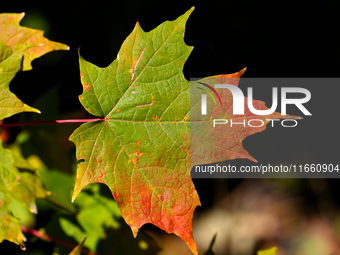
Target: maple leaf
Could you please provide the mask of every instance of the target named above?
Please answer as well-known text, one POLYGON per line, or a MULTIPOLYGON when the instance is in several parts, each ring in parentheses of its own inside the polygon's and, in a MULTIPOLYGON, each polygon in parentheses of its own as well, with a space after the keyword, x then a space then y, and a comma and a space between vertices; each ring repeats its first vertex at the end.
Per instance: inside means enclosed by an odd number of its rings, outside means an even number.
POLYGON ((12 93, 9 89, 9 84, 19 70, 25 71, 32 69, 31 63, 34 59, 39 57, 48 52, 55 50, 66 50, 70 48, 66 45, 50 41, 43 37, 43 31, 33 29, 19 26, 19 22, 23 17, 25 13, 17 14, 11 14, 5 13, 0 15, 0 92, 0 120, 21 112, 35 112, 40 113, 40 111, 25 104, 12 93))
MULTIPOLYGON (((211 121, 197 121, 194 126, 190 110, 192 99, 196 105, 200 97, 190 97, 190 82, 183 76, 183 67, 193 48, 184 43, 185 24, 193 8, 191 9, 174 21, 166 21, 150 32, 144 32, 138 22, 133 31, 124 42, 115 60, 107 68, 100 68, 86 61, 79 54, 81 82, 83 86, 83 92, 79 97, 81 103, 89 113, 102 118, 102 120, 83 124, 70 136, 70 140, 76 144, 78 160, 83 160, 78 166, 75 186, 72 201, 87 184, 97 182, 106 184, 110 189, 126 222, 131 227, 134 237, 143 224, 151 223, 168 232, 180 236, 187 244, 193 253, 197 255, 197 248, 192 236, 192 221, 194 210, 201 203, 190 176, 190 160, 194 163, 212 162, 236 158, 247 158, 254 160, 242 147, 242 140, 248 135, 262 131, 265 127, 258 129, 235 130, 231 136, 229 131, 219 135, 219 148, 223 148, 222 153, 212 153, 211 142, 207 140, 203 150, 194 151, 192 161, 190 147, 202 138, 201 134, 212 132, 212 141, 216 140, 217 134, 211 131, 211 121), (191 139, 194 133, 196 138, 191 139)), ((214 108, 212 116, 226 116, 217 110, 226 110, 230 115, 231 101, 226 91, 220 94, 228 100, 221 108, 214 108)), ((210 83, 215 79, 238 78, 242 75, 242 71, 235 74, 216 76, 204 81, 210 83)), ((262 109, 265 103, 259 102, 254 104, 262 109)))
POLYGON ((16 14, 14 13, 4 13, 0 15, 0 41, 2 41, 4 45, 10 46, 12 48, 19 45, 31 44, 32 46, 24 51, 24 57, 22 65, 22 70, 25 71, 32 69, 31 62, 35 59, 49 52, 56 50, 69 50, 69 46, 61 43, 55 42, 49 40, 43 36, 44 31, 40 30, 33 29, 25 27, 21 27, 19 24, 25 13, 16 14))

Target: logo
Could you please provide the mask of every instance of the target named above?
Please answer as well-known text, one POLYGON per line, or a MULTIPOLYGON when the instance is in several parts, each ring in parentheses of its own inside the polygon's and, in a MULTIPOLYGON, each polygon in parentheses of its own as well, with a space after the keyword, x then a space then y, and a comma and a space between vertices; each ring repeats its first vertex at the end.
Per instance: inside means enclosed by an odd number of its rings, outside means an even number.
MULTIPOLYGON (((196 82, 208 88, 195 87, 202 90, 206 93, 201 95, 201 115, 207 115, 207 95, 208 93, 212 99, 217 107, 217 103, 211 91, 216 95, 219 101, 221 106, 223 105, 221 98, 218 93, 215 89, 216 88, 227 89, 231 92, 233 100, 233 115, 245 115, 244 107, 245 103, 245 98, 243 93, 241 89, 236 86, 229 84, 215 84, 214 88, 207 84, 200 82, 196 82)), ((311 95, 310 91, 304 88, 298 87, 282 87, 280 91, 281 115, 287 115, 286 110, 288 105, 294 105, 305 115, 312 115, 306 108, 303 104, 307 103, 311 99, 311 95), (299 98, 288 98, 290 93, 299 94, 299 98)), ((278 88, 273 86, 272 91, 272 105, 269 109, 263 110, 256 109, 253 104, 253 88, 248 86, 247 91, 247 104, 249 111, 256 115, 260 116, 269 115, 275 112, 277 108, 279 99, 278 94, 278 88)), ((265 124, 263 120, 257 119, 248 120, 248 125, 251 127, 261 127, 265 124), (256 122, 262 122, 258 125, 250 124, 256 122)), ((294 127, 298 124, 296 120, 288 119, 284 119, 281 124, 285 127, 294 127), (292 121, 295 123, 292 125, 285 125, 283 124, 288 121, 292 121)), ((214 128, 216 124, 226 124, 230 122, 232 128, 233 120, 218 119, 214 119, 213 124, 214 128)), ((247 125, 245 120, 242 122, 234 122, 234 125, 237 124, 247 125)), ((278 121, 276 118, 272 120, 272 126, 274 126, 274 121, 278 121)))
MULTIPOLYGON (((206 115, 207 113, 207 96, 206 94, 202 94, 201 97, 202 102, 201 105, 201 113, 202 115, 206 115)), ((222 106, 222 102, 220 97, 215 89, 209 85, 201 82, 196 82, 205 86, 215 93, 215 94, 218 98, 221 106, 222 106)), ((202 90, 209 94, 210 96, 213 100, 215 104, 215 106, 217 105, 216 101, 213 95, 209 91, 205 89, 200 87, 195 87, 202 90)))

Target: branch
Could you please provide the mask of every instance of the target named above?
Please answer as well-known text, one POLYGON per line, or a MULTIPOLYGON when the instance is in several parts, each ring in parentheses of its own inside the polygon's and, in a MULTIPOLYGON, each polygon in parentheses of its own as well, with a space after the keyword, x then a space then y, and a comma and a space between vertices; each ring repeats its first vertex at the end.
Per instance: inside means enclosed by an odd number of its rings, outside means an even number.
MULTIPOLYGON (((59 238, 52 237, 46 234, 34 229, 29 229, 24 226, 20 226, 22 232, 30 234, 39 238, 43 240, 53 242, 61 245, 71 249, 74 249, 77 245, 72 244, 68 242, 58 239, 59 238)), ((82 248, 82 253, 90 255, 100 255, 84 248, 82 248)))
POLYGON ((95 119, 76 119, 60 120, 44 121, 32 122, 20 123, 4 124, 0 125, 0 128, 4 128, 20 126, 39 125, 44 124, 69 123, 80 123, 93 122, 97 121, 104 120, 103 118, 97 118, 95 119))

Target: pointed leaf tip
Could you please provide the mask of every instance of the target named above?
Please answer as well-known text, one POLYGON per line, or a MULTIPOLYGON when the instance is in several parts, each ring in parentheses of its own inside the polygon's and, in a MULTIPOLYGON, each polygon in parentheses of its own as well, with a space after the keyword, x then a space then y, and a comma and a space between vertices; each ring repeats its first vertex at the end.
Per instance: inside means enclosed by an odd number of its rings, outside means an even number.
POLYGON ((193 6, 185 13, 188 15, 189 15, 194 11, 195 7, 193 6))
POLYGON ((130 225, 134 238, 136 238, 139 231, 139 228, 135 226, 132 226, 130 225))
POLYGON ((83 254, 81 252, 83 248, 84 243, 87 238, 87 236, 85 236, 82 240, 71 252, 71 253, 68 254, 71 255, 79 255, 83 254))
POLYGON ((71 201, 73 203, 80 192, 81 191, 77 192, 75 190, 72 196, 71 201))

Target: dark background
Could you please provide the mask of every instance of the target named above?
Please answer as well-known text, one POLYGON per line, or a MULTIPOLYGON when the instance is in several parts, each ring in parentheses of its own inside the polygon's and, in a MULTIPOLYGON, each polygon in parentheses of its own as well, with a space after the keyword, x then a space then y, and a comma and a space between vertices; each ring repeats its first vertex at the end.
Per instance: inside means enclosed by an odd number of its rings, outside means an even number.
MULTIPOLYGON (((186 43, 195 47, 184 67, 184 74, 187 79, 235 72, 247 67, 244 77, 311 77, 338 78, 340 73, 339 18, 340 3, 336 1, 325 1, 303 5, 280 2, 261 3, 257 1, 206 1, 206 3, 190 1, 72 1, 62 2, 32 1, 10 2, 0 6, 1 12, 23 12, 27 13, 20 25, 44 30, 48 39, 64 43, 70 46, 70 51, 51 52, 33 62, 33 70, 19 73, 11 84, 11 90, 28 105, 32 105, 48 91, 57 87, 58 105, 52 103, 41 106, 41 120, 50 120, 49 110, 57 108, 60 117, 72 112, 82 112, 79 116, 87 116, 78 100, 78 96, 83 92, 79 77, 78 52, 79 47, 83 58, 101 67, 108 66, 116 57, 121 44, 133 29, 137 20, 145 31, 151 30, 166 20, 174 20, 193 6, 196 6, 187 23, 185 38, 186 43)), ((260 162, 270 162, 274 164, 307 163, 336 163, 340 153, 338 128, 339 122, 337 115, 340 86, 317 87, 309 88, 308 84, 300 86, 311 90, 312 100, 305 106, 314 116, 303 118, 295 128, 268 127, 266 131, 246 138, 243 144, 247 151, 260 162)), ((276 183, 303 199, 310 210, 304 214, 320 217, 320 203, 331 202, 334 214, 338 212, 340 197, 336 194, 340 179, 314 180, 312 185, 310 180, 262 180, 252 179, 246 181, 249 185, 260 186, 268 182, 276 183), (315 190, 319 183, 325 183, 327 192, 319 194, 315 190)), ((193 179, 203 205, 197 209, 198 214, 215 207, 227 196, 244 184, 245 180, 235 179, 193 179)), ((271 105, 270 89, 264 87, 254 88, 254 98, 267 102, 267 106, 271 105)), ((300 110, 288 107, 288 113, 292 115, 301 115, 300 110)), ((23 117, 17 115, 6 120, 6 123, 17 122, 23 117)), ((25 113, 24 121, 35 119, 34 114, 25 113)), ((12 129, 13 136, 21 129, 12 129)), ((226 248, 226 253, 217 254, 234 254, 226 248)))

